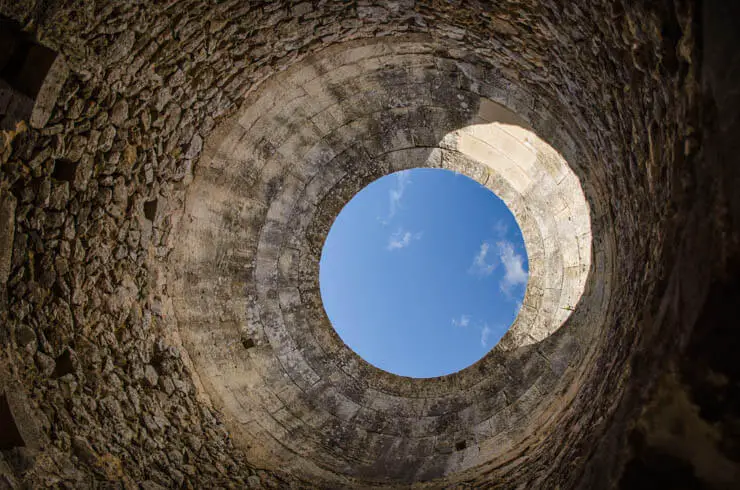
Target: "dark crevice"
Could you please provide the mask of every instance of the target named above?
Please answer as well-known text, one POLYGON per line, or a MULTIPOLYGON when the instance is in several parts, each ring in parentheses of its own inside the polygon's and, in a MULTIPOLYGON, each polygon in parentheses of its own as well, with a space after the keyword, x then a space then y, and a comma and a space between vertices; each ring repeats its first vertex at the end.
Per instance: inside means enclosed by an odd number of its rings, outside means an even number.
POLYGON ((33 267, 32 273, 33 280, 38 282, 40 280, 42 273, 42 267, 43 255, 40 253, 35 253, 33 256, 33 263, 32 267, 33 267))
POLYGON ((67 160, 56 160, 54 165, 54 169, 52 175, 53 178, 60 181, 74 182, 75 177, 78 164, 67 160))
POLYGON ((155 198, 154 200, 146 201, 143 206, 145 218, 150 221, 154 221, 156 216, 157 208, 157 201, 155 198))
POLYGON ((56 358, 55 363, 55 368, 52 375, 53 378, 58 378, 63 376, 74 372, 74 368, 72 358, 69 349, 65 349, 65 350, 60 356, 56 358))

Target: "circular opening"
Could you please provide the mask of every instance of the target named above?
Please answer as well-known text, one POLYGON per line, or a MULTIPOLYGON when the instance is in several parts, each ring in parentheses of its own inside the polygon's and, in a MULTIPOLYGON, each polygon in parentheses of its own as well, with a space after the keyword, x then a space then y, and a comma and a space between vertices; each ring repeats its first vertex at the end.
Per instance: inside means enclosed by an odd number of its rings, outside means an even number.
POLYGON ((511 211, 493 192, 463 174, 441 169, 412 169, 382 177, 361 190, 342 210, 331 228, 323 248, 320 266, 320 287, 323 304, 331 323, 344 342, 364 359, 377 367, 398 375, 423 378, 447 375, 463 369, 479 360, 501 339, 516 318, 523 300, 528 277, 528 260, 521 231, 511 211))

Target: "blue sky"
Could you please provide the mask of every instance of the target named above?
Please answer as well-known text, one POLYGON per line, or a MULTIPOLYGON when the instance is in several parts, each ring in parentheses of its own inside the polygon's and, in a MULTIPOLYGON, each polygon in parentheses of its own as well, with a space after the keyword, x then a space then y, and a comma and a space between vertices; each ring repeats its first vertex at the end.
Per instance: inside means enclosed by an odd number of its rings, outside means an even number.
POLYGON ((324 307, 335 329, 348 346, 373 365, 396 374, 414 377, 433 377, 459 371, 480 359, 498 342, 516 317, 524 295, 528 273, 528 263, 521 232, 510 211, 495 194, 463 175, 440 169, 414 169, 388 175, 372 183, 356 195, 342 210, 331 229, 323 249, 320 267, 320 285, 324 307))

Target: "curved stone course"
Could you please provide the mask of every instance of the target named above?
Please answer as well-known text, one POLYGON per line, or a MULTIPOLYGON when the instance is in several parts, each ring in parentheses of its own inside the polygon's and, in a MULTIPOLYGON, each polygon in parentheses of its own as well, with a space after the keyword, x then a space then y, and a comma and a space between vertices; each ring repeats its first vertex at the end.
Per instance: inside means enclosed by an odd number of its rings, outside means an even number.
MULTIPOLYGON (((508 434, 524 414, 551 410, 548 394, 559 381, 567 385, 599 324, 581 321, 546 343, 541 343, 564 323, 580 300, 591 263, 591 234, 589 212, 578 180, 560 155, 532 132, 528 123, 482 93, 497 95, 476 78, 468 77, 469 65, 444 56, 428 38, 348 43, 306 60, 268 81, 207 142, 188 196, 175 262, 184 273, 175 307, 186 345, 211 395, 233 420, 252 459, 275 460, 309 479, 332 478, 327 471, 371 480, 408 482, 450 475, 502 458, 520 442, 508 434), (320 253, 333 220, 351 197, 370 182, 390 172, 426 165, 460 172, 489 187, 508 204, 521 226, 530 262, 530 277, 521 312, 502 342, 477 365, 449 376, 429 380, 402 378, 372 367, 343 344, 332 328, 321 305, 318 278, 320 253), (250 348, 244 349, 242 339, 249 339, 250 348)), ((582 308, 596 318, 609 300, 602 294, 588 294, 582 308)))

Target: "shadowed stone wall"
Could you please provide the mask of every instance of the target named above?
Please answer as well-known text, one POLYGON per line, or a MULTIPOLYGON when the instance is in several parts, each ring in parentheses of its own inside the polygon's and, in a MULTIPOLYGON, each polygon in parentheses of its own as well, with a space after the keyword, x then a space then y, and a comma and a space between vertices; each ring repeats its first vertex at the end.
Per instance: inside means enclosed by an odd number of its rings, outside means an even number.
MULTIPOLYGON (((701 14, 694 2, 545 1, 459 2, 143 2, 22 0, 0 3, 0 11, 66 62, 59 88, 44 99, 49 115, 0 133, 0 275, 5 291, 0 309, 3 421, 11 419, 21 437, 3 435, 0 476, 7 485, 94 487, 108 480, 129 487, 355 486, 428 480, 428 486, 602 488, 646 479, 649 458, 666 453, 648 408, 679 403, 676 413, 692 414, 683 398, 645 403, 678 382, 669 378, 650 388, 687 346, 711 285, 723 292, 722 270, 737 254, 737 203, 733 162, 732 72, 700 49, 710 44, 734 53, 732 38, 700 38, 702 26, 713 21, 716 33, 731 32, 730 15, 707 1, 701 14), (559 329, 527 346, 517 341, 468 370, 439 380, 431 389, 445 399, 410 411, 401 398, 428 387, 367 369, 362 361, 345 355, 324 318, 315 286, 321 242, 342 204, 373 179, 404 166, 440 165, 480 173, 480 163, 444 143, 446 134, 474 124, 485 98, 509 109, 562 157, 578 179, 590 211, 591 251, 587 275, 581 300, 559 329), (412 37, 419 43, 418 63, 352 66, 343 83, 319 82, 316 92, 342 105, 307 124, 308 107, 275 85, 275 74, 358 44, 377 45, 379 37, 390 55, 412 37), (309 396, 271 390, 284 386, 269 363, 285 340, 268 315, 277 304, 289 315, 307 305, 298 323, 330 347, 359 383, 379 385, 358 390, 316 350, 312 364, 323 380, 309 396), (269 115, 274 126, 257 131, 239 121, 248 137, 265 133, 245 154, 230 153, 223 144, 229 122, 251 111, 269 115), (266 418, 216 394, 214 387, 239 369, 235 356, 260 373, 259 383, 239 377, 242 401, 270 409, 266 418), (378 414, 398 410, 398 418, 374 418, 371 410, 347 412, 340 403, 328 407, 346 418, 323 427, 321 420, 331 392, 353 393, 378 414), (342 157, 301 153, 305 139, 346 121, 332 146, 342 157), (236 234, 211 233, 188 222, 195 208, 199 219, 236 234), (327 166, 321 185, 306 187, 310 165, 327 166), (408 429, 430 440, 407 452, 408 429), (301 239, 293 250, 271 247, 291 238, 301 239), (221 186, 237 193, 238 201, 213 191, 221 186), (251 106, 267 96, 273 109, 251 106), (380 427, 374 440, 360 431, 380 427), (285 465, 290 450, 302 456, 285 465), (492 379, 477 392, 468 387, 492 379), (399 160, 383 157, 395 148, 399 160)), ((734 446, 707 439, 725 459, 721 479, 686 452, 670 456, 702 485, 721 486, 733 481, 734 446)), ((721 412, 722 427, 731 432, 734 411, 721 412)), ((687 351, 703 360, 711 347, 687 351)), ((561 246, 561 258, 573 253, 573 246, 561 246)))

